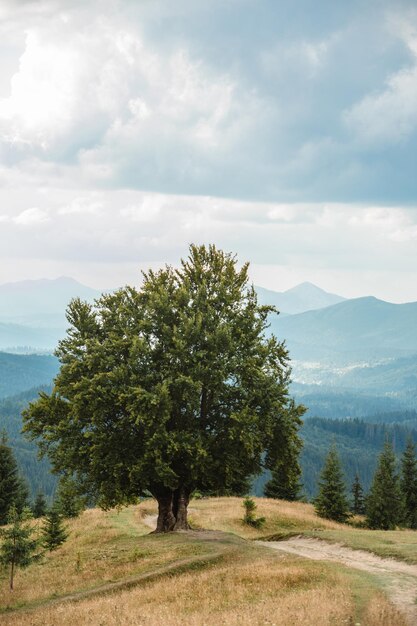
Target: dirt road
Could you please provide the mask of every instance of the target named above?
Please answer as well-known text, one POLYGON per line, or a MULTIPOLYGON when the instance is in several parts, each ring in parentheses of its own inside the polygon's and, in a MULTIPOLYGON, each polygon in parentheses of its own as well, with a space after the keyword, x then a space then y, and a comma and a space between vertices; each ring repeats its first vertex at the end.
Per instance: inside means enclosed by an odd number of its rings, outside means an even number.
MULTIPOLYGON (((385 559, 366 551, 350 549, 341 545, 313 538, 309 538, 300 536, 280 541, 258 541, 257 543, 269 548, 316 560, 337 562, 346 566, 367 572, 375 576, 391 600, 403 614, 407 616, 410 625, 417 625, 417 565, 412 565, 393 559, 385 559)), ((157 515, 148 515, 143 518, 143 522, 153 530, 156 526, 157 515)))
POLYGON ((361 570, 375 575, 392 601, 407 617, 411 625, 417 624, 417 607, 416 603, 417 591, 417 565, 412 565, 392 559, 384 559, 366 551, 353 550, 338 544, 331 543, 317 539, 302 537, 294 537, 287 540, 266 542, 261 541, 257 543, 267 547, 315 560, 326 560, 340 563, 346 566, 361 570))

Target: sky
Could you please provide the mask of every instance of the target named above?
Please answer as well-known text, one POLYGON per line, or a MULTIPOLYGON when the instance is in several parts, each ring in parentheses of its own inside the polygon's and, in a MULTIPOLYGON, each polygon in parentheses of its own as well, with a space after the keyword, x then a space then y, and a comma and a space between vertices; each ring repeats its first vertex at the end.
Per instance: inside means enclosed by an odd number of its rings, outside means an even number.
POLYGON ((306 280, 349 298, 371 294, 394 302, 417 301, 417 6, 414 0, 353 0, 347 3, 330 0, 44 0, 0 0, 0 283, 45 277, 71 276, 95 288, 108 288, 140 281, 140 269, 178 263, 192 243, 213 243, 249 262, 254 283, 280 292, 306 280))

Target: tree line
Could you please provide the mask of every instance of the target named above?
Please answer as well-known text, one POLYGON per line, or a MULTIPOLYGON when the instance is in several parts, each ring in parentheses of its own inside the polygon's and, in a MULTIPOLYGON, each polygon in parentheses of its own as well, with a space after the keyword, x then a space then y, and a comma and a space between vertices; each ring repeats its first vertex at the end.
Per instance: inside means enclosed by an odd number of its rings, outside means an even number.
POLYGON ((319 516, 339 522, 346 522, 353 514, 360 514, 365 515, 364 525, 371 529, 393 530, 398 526, 417 529, 417 470, 416 447, 413 440, 409 438, 398 468, 393 446, 391 441, 386 440, 377 465, 369 492, 365 495, 358 475, 357 474, 351 488, 351 498, 350 502, 347 496, 342 467, 336 447, 332 446, 325 461, 320 477, 318 494, 314 501, 315 509, 319 516))

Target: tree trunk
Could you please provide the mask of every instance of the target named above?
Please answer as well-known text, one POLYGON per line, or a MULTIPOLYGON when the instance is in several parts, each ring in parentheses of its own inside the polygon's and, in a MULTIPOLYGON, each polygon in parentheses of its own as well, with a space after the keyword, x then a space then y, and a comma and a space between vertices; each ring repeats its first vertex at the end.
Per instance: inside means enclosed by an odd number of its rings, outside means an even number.
POLYGON ((164 490, 164 492, 159 492, 156 496, 158 503, 158 513, 157 526, 155 532, 158 533, 162 533, 172 531, 174 528, 176 520, 173 514, 173 491, 169 490, 164 490))
POLYGON ((180 530, 189 530, 187 518, 187 510, 190 494, 190 490, 182 486, 174 490, 163 488, 154 490, 153 493, 158 502, 158 514, 157 525, 155 533, 162 533, 180 530))
POLYGON ((190 492, 183 487, 181 487, 174 492, 173 505, 173 511, 176 521, 174 526, 174 530, 189 530, 188 520, 187 519, 189 498, 190 492))

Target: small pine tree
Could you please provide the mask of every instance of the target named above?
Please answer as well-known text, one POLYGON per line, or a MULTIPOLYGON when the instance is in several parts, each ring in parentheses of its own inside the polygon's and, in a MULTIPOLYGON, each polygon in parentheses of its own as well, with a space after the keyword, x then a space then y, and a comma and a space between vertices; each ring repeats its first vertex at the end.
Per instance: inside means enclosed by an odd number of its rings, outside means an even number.
POLYGON ((400 486, 403 497, 404 505, 404 522, 406 526, 413 529, 417 529, 417 463, 415 449, 415 445, 411 439, 409 439, 401 460, 401 473, 400 486))
POLYGON ((36 497, 33 507, 33 515, 35 519, 45 516, 47 512, 47 505, 44 494, 40 492, 39 492, 36 497))
POLYGON ((8 446, 6 433, 3 431, 0 441, 0 525, 7 524, 8 514, 11 507, 15 506, 18 512, 22 512, 27 503, 28 493, 27 487, 23 479, 19 476, 17 464, 11 448, 8 446))
POLYGON ((299 465, 288 467, 284 463, 280 463, 273 469, 271 479, 266 484, 264 490, 264 495, 269 498, 283 499, 284 500, 293 501, 298 499, 298 495, 302 486, 299 479, 301 472, 299 465))
POLYGON ((60 514, 65 518, 73 518, 78 517, 85 508, 85 499, 79 495, 75 481, 68 477, 63 477, 59 482, 56 494, 56 498, 55 505, 60 514))
POLYGON ((352 492, 353 500, 352 513, 361 515, 365 513, 365 501, 363 493, 363 489, 360 482, 358 474, 356 473, 354 481, 352 485, 351 494, 352 492))
POLYGON ((42 529, 42 544, 47 550, 52 551, 56 549, 66 541, 68 534, 66 527, 63 524, 62 517, 56 507, 52 507, 46 515, 42 529))
POLYGON ((256 528, 261 528, 265 522, 265 518, 263 517, 256 518, 255 513, 257 506, 254 500, 248 496, 243 500, 243 505, 245 512, 243 520, 245 524, 252 526, 256 528))
POLYGON ((393 530, 400 523, 403 518, 404 513, 403 502, 398 477, 396 473, 396 461, 392 445, 391 443, 387 441, 381 454, 379 460, 367 500, 366 510, 367 514, 366 522, 370 529, 393 530))
POLYGON ((332 446, 328 454, 323 467, 319 483, 319 492, 314 502, 315 510, 319 516, 339 522, 346 522, 350 515, 348 502, 345 493, 345 485, 340 461, 335 446, 332 446))
POLYGON ((9 526, 0 531, 0 536, 2 540, 0 547, 0 563, 6 566, 10 566, 10 590, 13 591, 14 585, 14 578, 16 567, 25 568, 40 559, 42 555, 39 551, 39 540, 34 537, 35 529, 27 522, 31 512, 26 509, 20 514, 14 505, 9 511, 8 520, 9 526))

